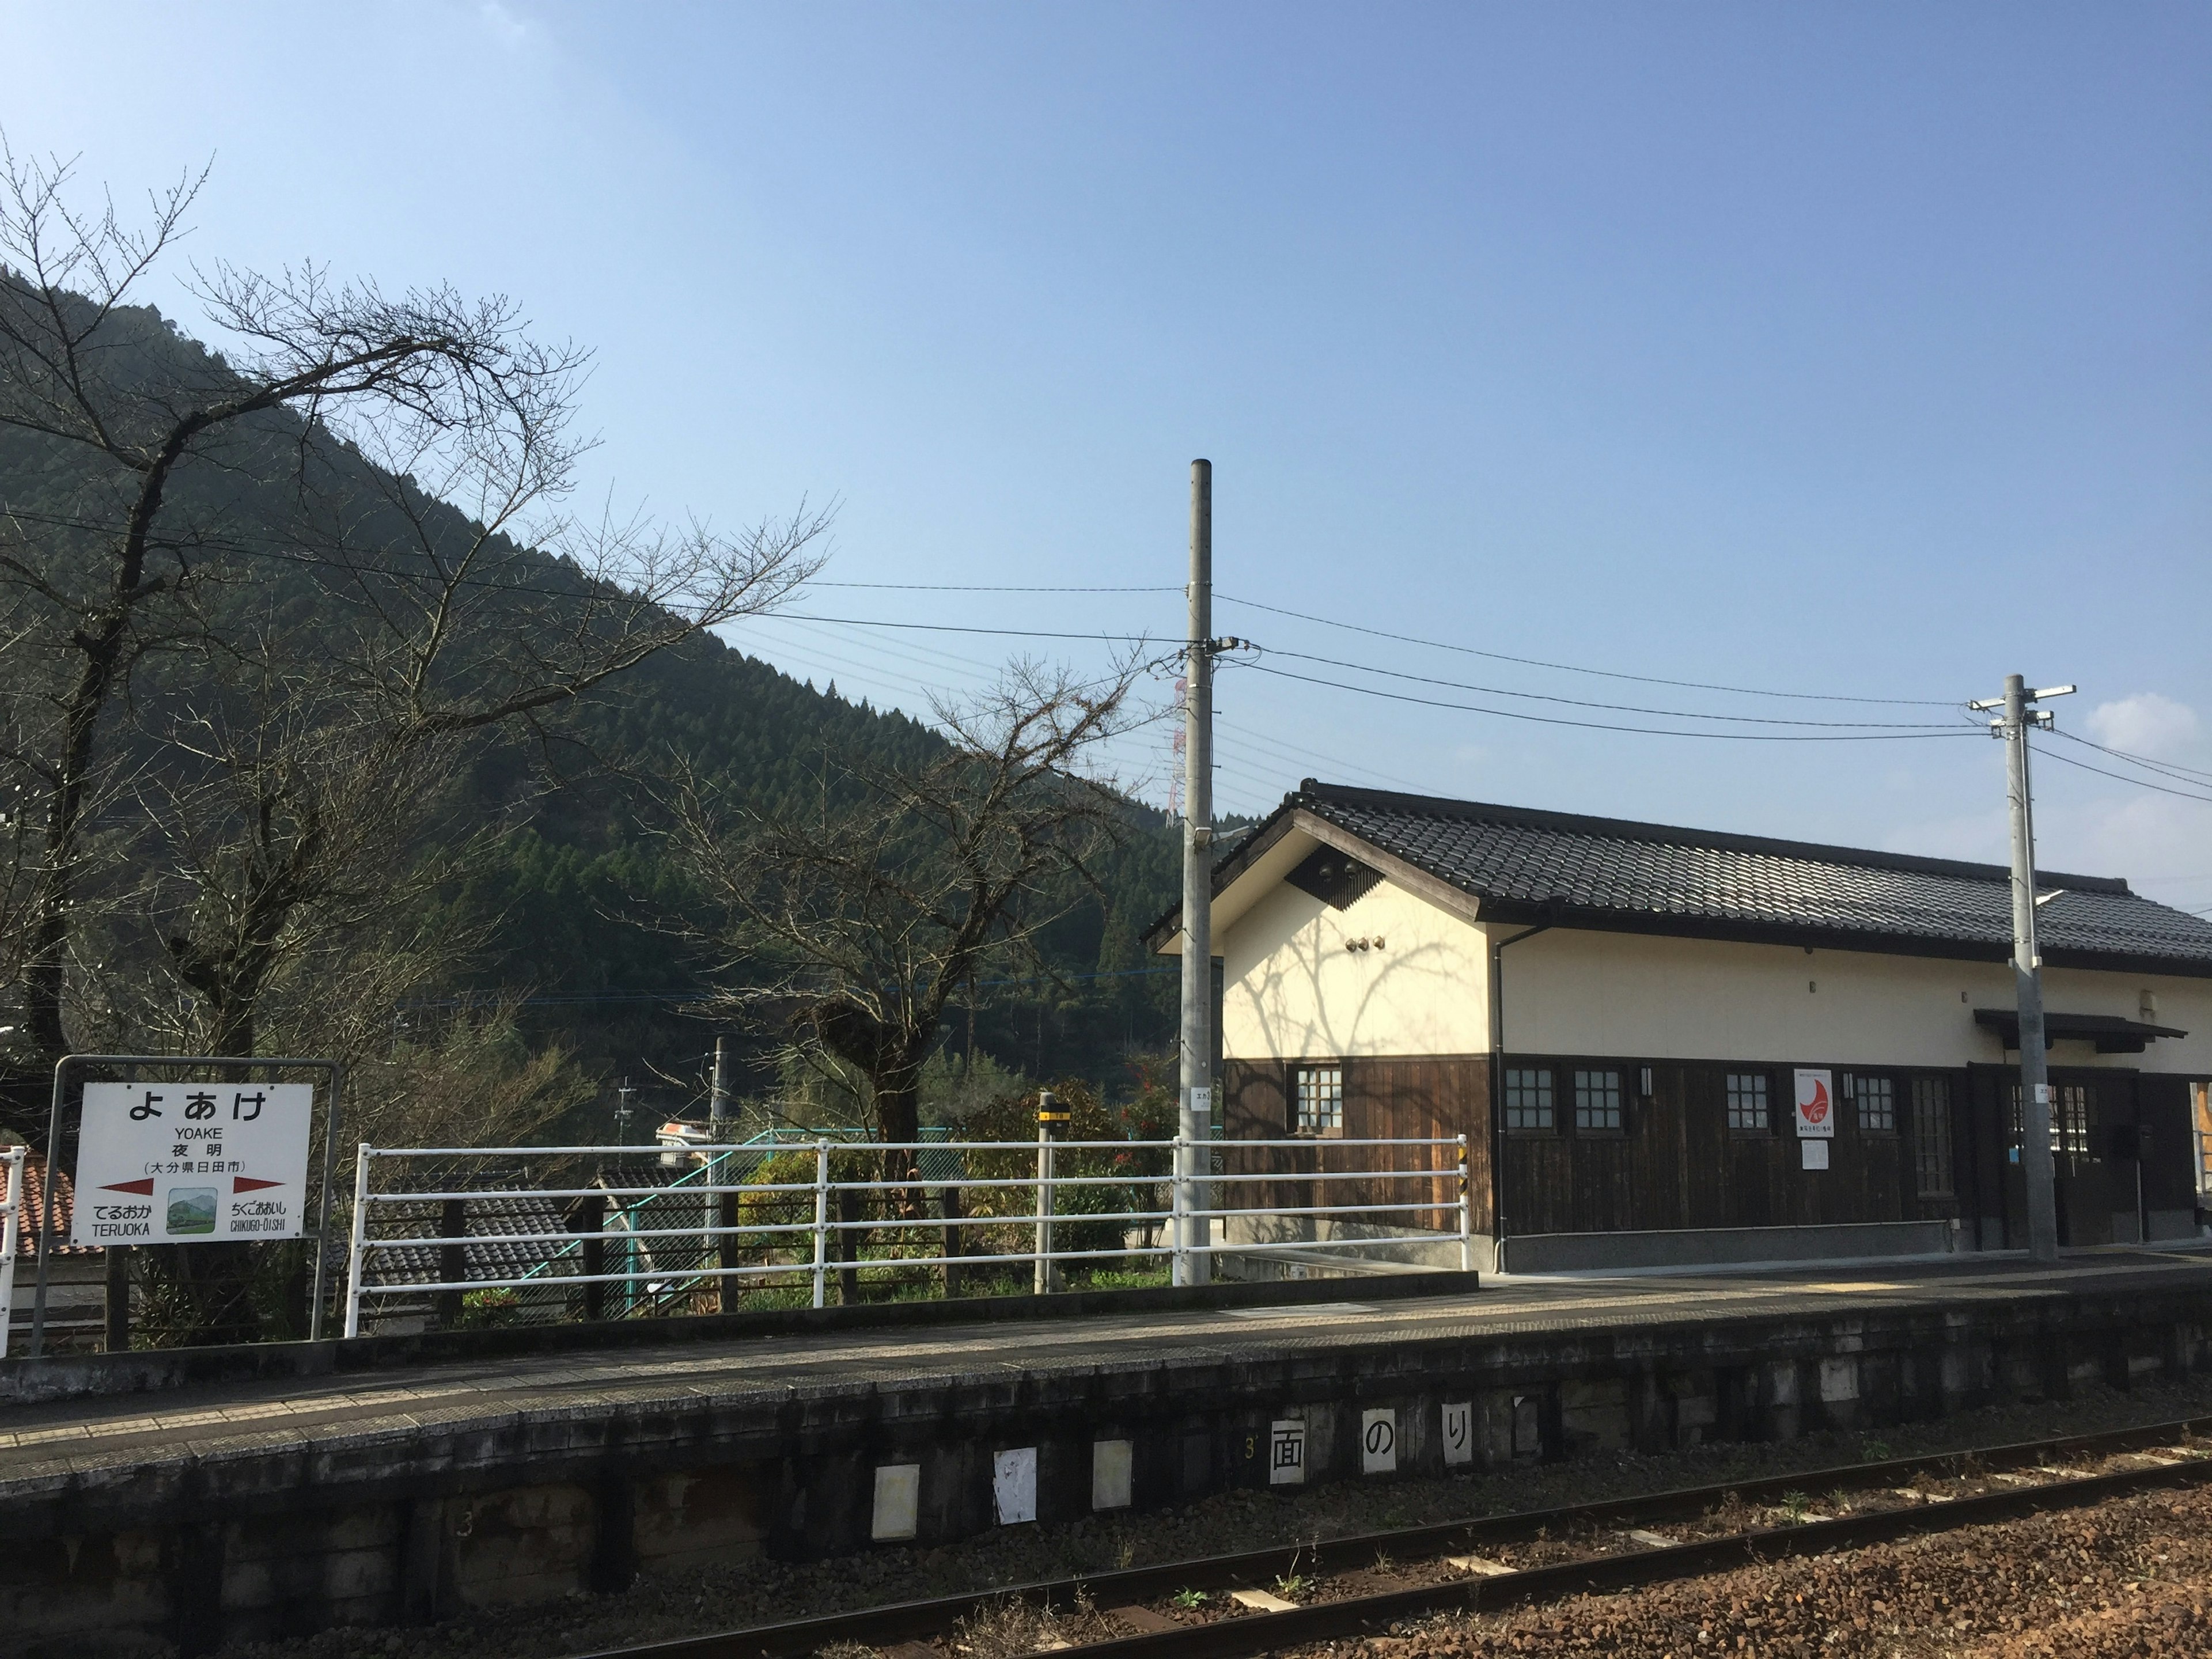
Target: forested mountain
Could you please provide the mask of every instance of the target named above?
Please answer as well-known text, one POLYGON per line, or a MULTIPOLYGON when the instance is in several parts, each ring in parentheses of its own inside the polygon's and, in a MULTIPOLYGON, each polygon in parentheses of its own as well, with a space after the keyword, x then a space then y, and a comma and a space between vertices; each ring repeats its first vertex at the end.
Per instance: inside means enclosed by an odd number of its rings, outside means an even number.
MULTIPOLYGON (((560 648, 620 658, 630 629, 649 634, 653 614, 568 552, 521 544, 438 495, 436 479, 379 467, 345 433, 281 406, 242 420, 175 467, 118 696, 101 715, 102 779, 80 897, 85 938, 72 970, 73 1040, 155 1042, 192 994, 191 909, 219 866, 264 881, 276 840, 255 837, 252 805, 222 844, 187 809, 240 769, 216 741, 247 734, 264 821, 296 772, 335 763, 283 750, 307 715, 404 682, 412 658, 375 646, 391 611, 412 606, 451 549, 482 544, 488 572, 445 591, 471 608, 471 648, 435 660, 431 690, 452 702, 540 672, 560 648), (349 672, 314 684, 321 662, 349 672)), ((497 725, 456 728, 381 872, 353 875, 359 915, 397 892, 405 901, 377 914, 378 937, 420 969, 356 970, 334 945, 301 954, 288 998, 351 997, 351 1029, 419 1045, 469 1008, 505 1000, 524 1039, 560 1042, 602 1088, 571 1109, 571 1132, 603 1133, 613 1082, 631 1079, 645 1114, 692 1107, 717 1027, 689 1011, 701 994, 744 977, 747 964, 717 962, 674 929, 702 901, 668 850, 656 782, 681 763, 737 801, 761 809, 805 808, 854 771, 925 763, 946 746, 930 727, 807 685, 702 633, 497 725)), ((1119 1086, 1127 1055, 1171 1042, 1175 981, 1142 959, 1136 931, 1173 901, 1179 839, 1157 811, 1126 802, 1121 843, 1094 866, 1101 891, 1067 879, 1042 940, 1046 969, 981 978, 945 1036, 1032 1075, 1077 1074, 1119 1086)), ((21 804, 40 777, 41 732, 73 671, 65 619, 102 581, 135 483, 96 447, 0 424, 0 522, 18 580, 7 595, 5 728, 18 805, 5 819, 21 860, 36 826, 21 804)), ((115 307, 98 322, 99 374, 117 393, 160 412, 227 386, 228 365, 146 307, 115 307)), ((750 1032, 743 1089, 769 1089, 769 1036, 750 1032)), ((342 827, 319 820, 283 846, 332 839, 342 827)), ((37 1074, 19 1035, 10 1055, 27 1086, 37 1074)), ((318 810, 342 817, 327 788, 318 810)))

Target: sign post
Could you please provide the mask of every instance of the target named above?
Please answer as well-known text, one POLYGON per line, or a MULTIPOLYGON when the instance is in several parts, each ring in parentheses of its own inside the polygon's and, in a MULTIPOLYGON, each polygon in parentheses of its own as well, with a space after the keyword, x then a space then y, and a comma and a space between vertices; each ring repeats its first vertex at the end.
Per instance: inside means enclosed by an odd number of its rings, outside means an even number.
MULTIPOLYGON (((81 1091, 70 1243, 103 1248, 222 1241, 274 1241, 307 1237, 308 1155, 314 1086, 306 1084, 209 1083, 87 1083, 81 1091)), ((343 1066, 337 1060, 280 1057, 72 1054, 56 1062, 37 1236, 37 1277, 28 1354, 42 1354, 65 1096, 70 1073, 92 1066, 129 1071, 321 1072, 326 1093, 308 1340, 320 1339, 327 1277, 331 1164, 340 1107, 343 1066)))

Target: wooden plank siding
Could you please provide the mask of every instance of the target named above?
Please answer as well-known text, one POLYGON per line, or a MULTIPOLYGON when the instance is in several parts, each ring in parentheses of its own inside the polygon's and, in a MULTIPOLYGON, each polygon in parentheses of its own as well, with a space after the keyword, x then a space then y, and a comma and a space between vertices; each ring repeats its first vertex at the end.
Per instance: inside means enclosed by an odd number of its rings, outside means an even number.
MULTIPOLYGON (((2016 1068, 1981 1064, 1957 1069, 1828 1066, 1840 1097, 1844 1074, 1890 1079, 1894 1087, 1895 1133, 1863 1128, 1854 1101, 1842 1098, 1827 1170, 1805 1170, 1791 1119, 1794 1066, 1724 1060, 1652 1062, 1606 1056, 1512 1054, 1506 1067, 1552 1069, 1555 1127, 1550 1133, 1509 1133, 1502 1138, 1504 1231, 1508 1236, 1964 1219, 1967 1248, 1999 1249, 2024 1243, 2024 1190, 2011 1157, 2010 1091, 2016 1068), (1917 1191, 1915 1080, 1941 1081, 1949 1115, 1950 1193, 1917 1191), (1618 1133, 1576 1132, 1572 1076, 1576 1069, 1615 1070, 1622 1075, 1624 1128, 1618 1133), (1761 1133, 1729 1127, 1726 1083, 1730 1073, 1763 1073, 1768 1079, 1769 1126, 1761 1133)), ((1224 1062, 1223 1075, 1224 1168, 1312 1171, 1376 1170, 1378 1149, 1337 1148, 1323 1135, 1290 1151, 1236 1154, 1236 1140, 1279 1139, 1292 1134, 1293 1074, 1302 1065, 1337 1066, 1343 1071, 1345 1139, 1469 1135, 1474 1231, 1492 1236, 1489 1056, 1477 1054, 1224 1062)), ((2143 1123, 2152 1133, 2142 1188, 2145 1211, 2189 1211, 2194 1204, 2194 1154, 2185 1078, 2140 1074, 2120 1068, 2053 1069, 2054 1083, 2084 1083, 2094 1094, 2094 1144, 2087 1155, 2059 1160, 2066 1243, 2103 1242, 2136 1202, 2134 1164, 2111 1154, 2107 1137, 2120 1126, 2143 1123)), ((1389 1202, 1406 1191, 1352 1179, 1252 1184, 1241 1200, 1257 1208, 1389 1202)), ((1449 1218, 1397 1212, 1364 1218, 1374 1224, 1450 1229, 1449 1218)), ((1449 1152, 1437 1148, 1439 1176, 1425 1201, 1450 1203, 1449 1152)))
POLYGON ((1896 1132, 1861 1129, 1852 1104, 1844 1103, 1827 1170, 1806 1171, 1790 1120, 1792 1068, 1741 1062, 1645 1062, 1605 1056, 1514 1056, 1506 1062, 1515 1069, 1548 1068, 1553 1073, 1554 1127, 1551 1132, 1510 1132, 1504 1140, 1504 1212, 1509 1234, 1803 1225, 1946 1218, 1957 1212, 1954 1198, 1917 1194, 1910 1082, 1916 1077, 1942 1076, 1949 1086, 1954 1170, 1960 1146, 1956 1121, 1965 1093, 1965 1074, 1890 1068, 1856 1068, 1858 1075, 1887 1077, 1896 1085, 1896 1132), (1623 1129, 1619 1133, 1577 1131, 1574 1123, 1573 1073, 1577 1069, 1617 1071, 1623 1081, 1623 1129), (1730 1073, 1763 1073, 1768 1079, 1769 1125, 1759 1132, 1729 1127, 1725 1081, 1730 1073), (1648 1068, 1653 1086, 1644 1094, 1640 1078, 1648 1068))
MULTIPOLYGON (((1488 1227, 1487 1056, 1478 1055, 1226 1061, 1223 1068, 1224 1170, 1322 1171, 1436 1168, 1439 1177, 1428 1182, 1340 1181, 1254 1183, 1245 1201, 1267 1207, 1294 1207, 1316 1203, 1386 1205, 1401 1199, 1441 1206, 1456 1202, 1455 1148, 1404 1149, 1342 1147, 1329 1135, 1306 1137, 1300 1148, 1238 1153, 1232 1147, 1237 1140, 1280 1139, 1294 1133, 1292 1074, 1303 1065, 1336 1066, 1343 1070, 1344 1139, 1435 1139, 1468 1133, 1475 1231, 1488 1227)), ((1368 1224, 1456 1231, 1456 1221, 1449 1212, 1408 1210, 1358 1218, 1368 1224)))

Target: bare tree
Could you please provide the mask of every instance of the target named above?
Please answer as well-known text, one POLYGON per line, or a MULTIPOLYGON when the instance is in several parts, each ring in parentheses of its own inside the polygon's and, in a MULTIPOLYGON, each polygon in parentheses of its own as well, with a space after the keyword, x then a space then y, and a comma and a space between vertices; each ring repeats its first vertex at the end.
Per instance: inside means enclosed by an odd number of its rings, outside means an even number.
POLYGON ((732 978, 774 965, 772 982, 726 993, 713 1012, 780 1026, 794 1046, 854 1068, 868 1084, 881 1137, 894 1143, 917 1139, 921 1078, 955 993, 994 963, 1039 965, 1037 935, 1097 882, 1091 865, 1124 832, 1127 803, 1091 766, 1100 744, 1136 722, 1131 693, 1139 670, 1133 663, 1091 684, 1030 664, 1014 666, 994 690, 969 706, 940 705, 936 715, 951 744, 934 759, 908 768, 848 766, 824 778, 820 810, 803 815, 733 809, 696 778, 688 778, 672 797, 674 845, 723 921, 707 940, 721 950, 732 978))
POLYGON ((0 179, 0 439, 14 434, 28 475, 62 452, 92 457, 91 477, 61 511, 0 503, 0 624, 12 690, 10 783, 29 797, 11 821, 23 834, 17 979, 29 1043, 49 1058, 68 1048, 66 1006, 73 931, 82 916, 88 809, 132 776, 131 756, 112 738, 114 708, 149 657, 191 652, 201 671, 228 653, 254 665, 245 708, 210 694, 165 734, 198 767, 185 877, 209 902, 173 937, 178 973, 219 1009, 213 1038, 226 1048, 249 1041, 258 985, 308 904, 342 907, 347 884, 390 853, 339 811, 434 770, 441 744, 495 727, 538 722, 656 652, 775 603, 814 569, 825 516, 804 510, 732 538, 633 523, 579 523, 562 508, 586 446, 571 429, 584 354, 529 338, 515 307, 504 298, 470 303, 449 289, 412 290, 396 299, 308 268, 270 276, 196 266, 193 288, 231 348, 227 359, 156 339, 132 292, 180 235, 200 178, 153 198, 145 224, 75 206, 67 164, 21 161, 6 150, 0 179), (209 620, 210 584, 312 584, 304 617, 271 616, 267 638, 240 641, 209 620), (229 481, 286 483, 284 512, 240 511, 229 481))

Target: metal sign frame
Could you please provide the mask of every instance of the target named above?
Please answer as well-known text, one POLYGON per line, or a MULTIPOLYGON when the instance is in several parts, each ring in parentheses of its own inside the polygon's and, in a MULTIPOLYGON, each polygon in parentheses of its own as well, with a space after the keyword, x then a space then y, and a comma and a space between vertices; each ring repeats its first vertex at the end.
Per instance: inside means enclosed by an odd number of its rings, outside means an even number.
MULTIPOLYGON (((329 1225, 334 1151, 342 1103, 344 1066, 342 1061, 325 1058, 90 1054, 64 1055, 56 1063, 42 1184, 32 1327, 27 1346, 27 1358, 42 1356, 49 1284, 48 1260, 52 1242, 55 1178, 69 1074, 76 1068, 149 1066, 319 1071, 324 1074, 326 1108, 322 1138, 322 1189, 319 1204, 308 1340, 320 1340, 329 1262, 329 1225)), ((80 1121, 82 1109, 81 1086, 78 1097, 80 1121)))

